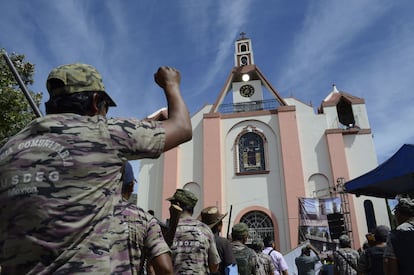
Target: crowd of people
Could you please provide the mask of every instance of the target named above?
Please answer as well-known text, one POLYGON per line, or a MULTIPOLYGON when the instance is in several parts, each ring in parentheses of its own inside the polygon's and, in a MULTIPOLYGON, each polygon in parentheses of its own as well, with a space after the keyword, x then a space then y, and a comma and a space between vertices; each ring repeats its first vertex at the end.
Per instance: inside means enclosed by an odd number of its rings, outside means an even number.
POLYGON ((339 238, 339 248, 330 255, 322 256, 316 249, 309 245, 303 247, 301 255, 294 260, 298 270, 298 275, 308 275, 315 274, 315 264, 320 261, 327 261, 333 264, 333 271, 331 274, 322 268, 320 274, 349 275, 398 275, 413 274, 412 265, 412 259, 409 251, 414 247, 414 200, 407 197, 398 198, 398 203, 394 210, 395 217, 398 225, 393 231, 388 226, 382 225, 377 226, 374 231, 367 234, 367 240, 360 252, 351 247, 351 241, 348 235, 341 235, 339 238), (314 251, 315 256, 310 255, 310 250, 314 251))
MULTIPOLYGON (((154 75, 155 82, 163 89, 168 105, 168 118, 161 120, 106 118, 109 108, 117 105, 105 90, 100 73, 91 65, 76 63, 57 67, 50 72, 46 84, 50 97, 46 105, 47 115, 34 120, 15 136, 11 137, 0 150, 0 263, 2 274, 242 274, 263 274, 288 275, 288 266, 282 254, 276 250, 275 242, 269 235, 263 239, 255 239, 248 246, 249 228, 244 222, 232 225, 231 238, 220 237, 223 221, 227 213, 222 214, 216 206, 209 206, 203 209, 198 218, 193 217, 198 198, 188 190, 178 189, 167 199, 170 203, 170 222, 168 226, 156 219, 153 214, 128 201, 132 192, 135 181, 129 160, 159 157, 162 153, 192 139, 192 129, 188 111, 180 92, 180 73, 174 68, 160 67, 154 75)), ((340 248, 334 252, 335 274, 380 274, 380 269, 385 274, 410 274, 409 250, 414 244, 413 200, 402 198, 394 211, 400 226, 391 232, 385 227, 378 227, 374 234, 376 241, 361 254, 350 248, 350 239, 343 235, 339 240, 340 248), (380 263, 383 259, 383 270, 380 263)), ((295 262, 300 274, 314 274, 316 264, 322 258, 314 246, 306 245, 295 262)))

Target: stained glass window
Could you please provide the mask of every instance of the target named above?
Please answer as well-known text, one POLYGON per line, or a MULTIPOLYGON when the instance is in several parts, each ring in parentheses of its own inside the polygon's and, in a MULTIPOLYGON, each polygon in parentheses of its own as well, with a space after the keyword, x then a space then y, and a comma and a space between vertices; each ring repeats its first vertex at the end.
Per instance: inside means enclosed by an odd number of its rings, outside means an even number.
POLYGON ((261 136, 256 133, 252 132, 247 132, 241 136, 238 142, 239 162, 239 172, 262 171, 266 169, 265 165, 265 161, 263 140, 261 136))

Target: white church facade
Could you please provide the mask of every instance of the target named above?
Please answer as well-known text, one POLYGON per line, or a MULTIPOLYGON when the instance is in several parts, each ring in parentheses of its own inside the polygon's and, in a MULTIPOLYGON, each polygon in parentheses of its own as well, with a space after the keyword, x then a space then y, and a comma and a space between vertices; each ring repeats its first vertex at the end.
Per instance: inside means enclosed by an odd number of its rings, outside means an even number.
POLYGON ((156 218, 167 220, 169 203, 166 199, 172 195, 177 187, 188 189, 200 197, 193 215, 197 217, 203 207, 217 205, 224 212, 230 212, 224 223, 222 235, 226 236, 228 228, 241 221, 248 223, 252 235, 273 235, 278 249, 285 253, 298 245, 300 219, 298 199, 303 198, 327 198, 340 197, 348 210, 348 229, 352 234, 355 247, 361 247, 373 219, 375 224, 389 224, 385 200, 371 197, 359 197, 342 193, 341 188, 344 182, 359 176, 377 166, 377 159, 364 99, 339 91, 334 85, 316 112, 313 107, 295 98, 283 98, 255 63, 251 40, 243 35, 235 43, 234 65, 221 91, 217 93, 217 99, 213 104, 205 106, 191 117, 193 129, 193 140, 165 153, 157 160, 141 160, 139 175, 138 205, 145 209, 154 209, 156 218))

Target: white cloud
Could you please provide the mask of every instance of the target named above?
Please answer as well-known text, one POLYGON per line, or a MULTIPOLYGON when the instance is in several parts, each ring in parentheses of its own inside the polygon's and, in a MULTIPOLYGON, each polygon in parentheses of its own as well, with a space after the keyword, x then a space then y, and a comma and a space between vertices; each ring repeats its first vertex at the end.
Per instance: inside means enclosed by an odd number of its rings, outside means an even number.
POLYGON ((153 81, 153 73, 159 65, 179 65, 183 73, 184 96, 191 109, 199 109, 203 103, 213 103, 233 65, 234 43, 241 31, 245 31, 254 38, 253 45, 261 45, 254 50, 269 60, 255 60, 259 67, 267 66, 265 73, 271 82, 285 95, 292 94, 305 102, 321 100, 328 94, 332 82, 337 82, 338 89, 365 98, 380 160, 389 151, 413 139, 409 125, 414 118, 411 109, 414 65, 414 22, 411 12, 413 6, 410 1, 370 0, 326 1, 306 1, 300 5, 273 2, 241 1, 226 0, 218 1, 178 1, 165 3, 158 1, 87 1, 71 0, 63 1, 34 0, 30 1, 3 1, 0 22, 0 46, 26 55, 27 60, 36 64, 35 91, 45 91, 44 82, 51 68, 57 65, 77 61, 93 64, 103 74, 106 87, 120 106, 110 113, 114 115, 142 117, 167 104, 162 92, 153 81), (284 52, 276 52, 274 48, 280 45, 284 52), (297 22, 302 24, 298 31, 297 22), (283 22, 288 25, 274 25, 283 22))
POLYGON ((308 11, 304 20, 302 30, 296 34, 296 38, 290 56, 289 63, 279 79, 279 82, 286 83, 296 90, 299 86, 304 91, 308 91, 307 84, 324 71, 326 66, 330 66, 341 59, 342 52, 363 30, 371 25, 387 8, 386 1, 380 4, 376 1, 360 1, 333 1, 313 2, 308 11))
MULTIPOLYGON (((218 17, 214 19, 216 24, 215 29, 219 29, 219 37, 215 40, 218 41, 217 53, 212 61, 200 87, 209 87, 219 74, 227 74, 229 70, 234 64, 228 64, 226 57, 234 55, 234 47, 229 47, 229 45, 234 45, 235 39, 237 39, 242 27, 247 23, 249 7, 251 5, 251 1, 236 2, 238 1, 222 1, 218 6, 218 17)), ((206 89, 200 89, 194 96, 206 92, 206 89)))

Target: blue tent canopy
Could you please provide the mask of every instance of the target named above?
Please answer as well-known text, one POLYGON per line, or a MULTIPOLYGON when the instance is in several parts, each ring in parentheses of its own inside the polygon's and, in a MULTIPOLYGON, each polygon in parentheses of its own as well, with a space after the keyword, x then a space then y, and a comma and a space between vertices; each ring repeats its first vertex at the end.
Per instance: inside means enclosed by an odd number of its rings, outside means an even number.
POLYGON ((367 173, 345 183, 345 192, 352 193, 358 195, 364 195, 385 198, 394 198, 399 194, 407 194, 414 195, 414 145, 410 144, 404 144, 394 155, 376 168, 367 173))

